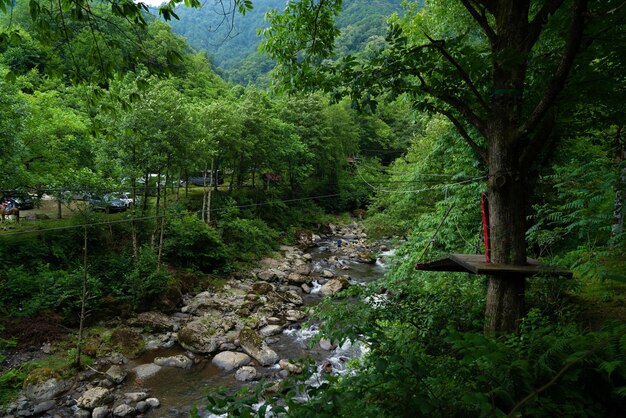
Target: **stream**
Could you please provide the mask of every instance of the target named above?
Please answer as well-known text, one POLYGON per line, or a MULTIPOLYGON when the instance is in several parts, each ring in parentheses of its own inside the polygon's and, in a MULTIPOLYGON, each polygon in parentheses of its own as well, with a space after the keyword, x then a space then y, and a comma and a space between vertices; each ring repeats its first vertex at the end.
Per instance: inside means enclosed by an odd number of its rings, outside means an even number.
MULTIPOLYGON (((206 397, 209 392, 219 387, 238 388, 246 384, 235 380, 235 371, 226 372, 211 363, 212 356, 195 355, 195 364, 189 369, 165 368, 155 375, 142 381, 128 379, 121 389, 124 392, 148 391, 151 397, 160 399, 161 406, 146 413, 145 417, 188 417, 192 407, 196 405, 201 416, 209 416, 204 407, 207 402, 206 397)), ((309 356, 316 360, 320 369, 322 363, 333 366, 333 372, 341 373, 348 358, 360 357, 363 348, 356 344, 353 346, 348 343, 331 351, 324 350, 318 344, 310 349, 307 342, 318 332, 314 324, 309 328, 302 328, 302 321, 287 326, 282 333, 268 339, 268 344, 282 359, 297 359, 309 356)), ((359 285, 379 278, 385 273, 385 267, 380 258, 375 264, 360 263, 336 256, 336 239, 326 239, 306 252, 312 256, 313 271, 326 268, 328 259, 342 266, 338 273, 350 276, 352 285, 359 285)), ((168 349, 162 348, 148 351, 138 358, 131 360, 128 366, 133 367, 151 362, 157 357, 165 357, 188 353, 177 345, 168 349)), ((310 306, 317 304, 321 299, 319 292, 321 286, 314 280, 310 293, 304 296, 304 304, 310 306)), ((277 364, 269 367, 256 367, 260 375, 271 379, 276 378, 281 370, 277 364)), ((391 255, 391 250, 381 256, 391 255)))

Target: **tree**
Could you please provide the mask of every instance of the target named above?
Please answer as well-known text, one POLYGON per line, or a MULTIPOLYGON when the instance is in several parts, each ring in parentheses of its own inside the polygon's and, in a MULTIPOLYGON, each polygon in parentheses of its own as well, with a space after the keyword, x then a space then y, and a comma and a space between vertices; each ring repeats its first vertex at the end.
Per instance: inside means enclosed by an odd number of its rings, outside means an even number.
MULTIPOLYGON (((594 36, 612 31, 611 27, 603 26, 602 16, 618 14, 623 17, 624 11, 619 1, 591 2, 584 0, 554 0, 542 1, 520 0, 460 0, 454 3, 436 0, 426 1, 423 8, 416 2, 411 2, 404 20, 397 19, 390 29, 386 47, 372 59, 360 62, 350 56, 336 62, 329 61, 337 35, 334 20, 341 8, 341 0, 289 2, 283 14, 272 13, 263 48, 279 62, 274 74, 289 87, 299 89, 313 86, 331 91, 337 97, 350 93, 360 107, 375 107, 375 96, 407 93, 419 108, 447 116, 467 144, 488 167, 492 251, 491 262, 518 265, 526 264, 526 210, 531 192, 531 170, 538 161, 538 156, 554 144, 553 132, 558 118, 557 102, 578 62, 579 51, 593 47, 594 36)), ((515 330, 523 313, 525 279, 520 277, 489 276, 485 329, 490 332, 509 332, 515 330)))

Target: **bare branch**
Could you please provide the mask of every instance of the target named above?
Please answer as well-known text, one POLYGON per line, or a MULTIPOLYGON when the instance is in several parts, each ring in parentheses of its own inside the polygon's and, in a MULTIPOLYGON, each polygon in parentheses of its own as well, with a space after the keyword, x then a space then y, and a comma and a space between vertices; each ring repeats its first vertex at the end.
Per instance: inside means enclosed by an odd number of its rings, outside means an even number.
MULTIPOLYGON (((461 0, 462 4, 468 11, 474 19, 481 27, 492 45, 497 41, 497 35, 494 30, 489 24, 487 19, 484 13, 479 13, 479 11, 472 5, 470 0, 461 0)), ((485 7, 487 7, 487 2, 482 2, 485 3, 485 7)))
POLYGON ((434 47, 456 68, 461 78, 467 85, 470 89, 480 104, 485 110, 489 112, 490 108, 479 92, 475 85, 472 81, 469 75, 465 70, 460 64, 459 62, 454 59, 442 45, 444 44, 444 41, 436 41, 430 37, 425 31, 424 34, 434 47))
POLYGON ((562 58, 555 72, 554 76, 545 93, 532 112, 525 124, 522 125, 518 131, 518 137, 521 138, 525 137, 536 128, 550 107, 552 106, 558 95, 563 89, 571 70, 576 56, 581 44, 585 27, 585 18, 588 0, 576 0, 572 8, 572 15, 566 43, 562 58))

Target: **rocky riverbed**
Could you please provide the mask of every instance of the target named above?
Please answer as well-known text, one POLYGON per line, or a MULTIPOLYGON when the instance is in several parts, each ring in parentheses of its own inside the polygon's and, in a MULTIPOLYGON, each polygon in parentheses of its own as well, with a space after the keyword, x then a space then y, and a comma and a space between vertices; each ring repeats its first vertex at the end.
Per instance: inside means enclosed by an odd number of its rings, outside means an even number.
MULTIPOLYGON (((28 384, 17 401, 8 407, 4 413, 5 417, 45 416, 50 417, 74 417, 187 416, 194 402, 202 402, 207 388, 220 386, 235 387, 263 377, 269 380, 277 380, 301 371, 290 361, 308 352, 302 340, 316 330, 299 330, 299 323, 306 317, 305 306, 314 304, 321 297, 331 295, 353 284, 368 279, 350 277, 350 273, 360 274, 354 266, 373 265, 378 254, 388 249, 382 244, 365 244, 366 235, 357 223, 347 225, 329 225, 325 235, 301 234, 298 246, 282 246, 277 257, 261 259, 258 267, 250 271, 236 273, 217 291, 205 291, 192 295, 186 295, 175 313, 144 312, 126 321, 116 328, 117 338, 138 342, 145 352, 132 360, 116 351, 98 358, 94 365, 73 378, 64 380, 56 376, 39 378, 28 384)), ((321 341, 316 348, 322 369, 341 368, 346 354, 331 356, 330 351, 337 349, 327 341, 321 341), (328 352, 326 357, 318 353, 328 352)), ((373 272, 373 276, 380 276, 381 270, 373 272)), ((351 347, 340 347, 340 351, 351 347)))

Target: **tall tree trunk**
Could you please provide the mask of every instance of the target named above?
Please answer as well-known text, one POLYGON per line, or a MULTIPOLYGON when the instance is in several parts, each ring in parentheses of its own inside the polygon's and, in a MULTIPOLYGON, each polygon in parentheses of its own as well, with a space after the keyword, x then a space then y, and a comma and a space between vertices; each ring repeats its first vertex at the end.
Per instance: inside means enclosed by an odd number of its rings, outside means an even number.
POLYGON ((160 233, 158 249, 157 264, 157 272, 159 272, 161 267, 162 252, 164 239, 164 231, 166 222, 167 212, 167 183, 169 179, 169 170, 166 170, 165 180, 166 182, 166 187, 164 188, 163 205, 163 209, 161 221, 160 226, 160 233))
POLYGON ((156 202, 155 207, 157 217, 158 215, 160 210, 161 190, 161 170, 159 169, 157 173, 156 190, 156 202))
POLYGON ((149 186, 149 178, 150 180, 149 172, 150 171, 146 170, 144 180, 143 203, 142 201, 142 215, 146 213, 147 209, 148 199, 149 192, 148 194, 149 186))
POLYGON ((207 176, 208 166, 206 163, 203 175, 203 197, 202 201, 201 218, 204 222, 206 219, 206 213, 207 195, 208 193, 207 188, 208 186, 207 181, 207 176))
POLYGON ((57 199, 57 219, 62 219, 62 202, 60 197, 58 198, 57 199))
MULTIPOLYGON (((618 237, 624 230, 624 207, 626 199, 626 166, 623 166, 618 174, 615 188, 614 219, 612 229, 612 233, 614 237, 618 237)), ((623 127, 618 127, 615 137, 615 162, 618 168, 626 162, 626 145, 622 136, 623 127)))
POLYGON ((210 182, 207 195, 206 214, 206 223, 210 225, 211 219, 211 205, 212 189, 215 179, 214 163, 214 159, 212 157, 211 162, 211 175, 210 182))
MULTIPOLYGON (((489 156, 489 223, 491 247, 491 263, 522 265, 526 264, 525 215, 527 184, 524 173, 520 173, 517 168, 517 157, 507 144, 506 140, 492 141, 489 156)), ((524 301, 525 277, 510 274, 505 276, 489 276, 486 306, 486 317, 485 328, 487 332, 514 332, 518 327, 518 323, 524 312, 524 301)))
POLYGON ((79 327, 77 339, 76 354, 74 361, 74 363, 77 367, 81 367, 81 350, 83 334, 84 324, 86 317, 86 307, 88 295, 87 282, 87 240, 88 236, 87 232, 87 228, 85 225, 84 232, 83 261, 82 291, 81 292, 81 310, 79 320, 79 327))

